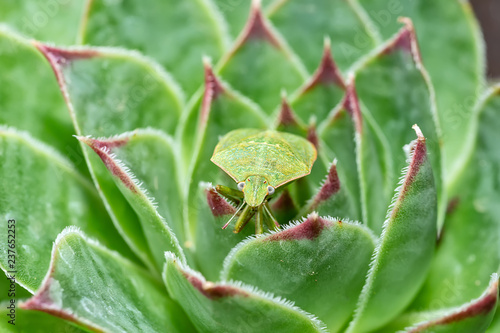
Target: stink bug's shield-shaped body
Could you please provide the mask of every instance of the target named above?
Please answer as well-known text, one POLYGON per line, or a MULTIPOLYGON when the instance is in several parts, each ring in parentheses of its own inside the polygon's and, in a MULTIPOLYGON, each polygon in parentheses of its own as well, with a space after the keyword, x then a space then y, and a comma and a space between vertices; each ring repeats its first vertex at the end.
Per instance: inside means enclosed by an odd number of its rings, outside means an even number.
POLYGON ((316 149, 309 141, 296 135, 270 130, 264 131, 256 129, 239 129, 226 134, 217 145, 211 160, 237 182, 239 191, 235 191, 219 185, 216 189, 223 195, 239 200, 243 199, 236 213, 227 224, 242 210, 234 231, 238 233, 257 211, 256 233, 262 233, 262 222, 266 222, 272 230, 278 225, 271 213, 267 203, 268 195, 272 195, 277 187, 309 174, 317 155, 316 149))

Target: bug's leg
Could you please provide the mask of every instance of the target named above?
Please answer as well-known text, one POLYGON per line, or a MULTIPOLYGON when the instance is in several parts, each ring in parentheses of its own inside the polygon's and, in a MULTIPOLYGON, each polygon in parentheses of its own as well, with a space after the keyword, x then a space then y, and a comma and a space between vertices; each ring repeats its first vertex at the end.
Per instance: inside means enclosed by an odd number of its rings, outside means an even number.
POLYGON ((248 205, 246 205, 243 210, 237 221, 235 226, 234 233, 239 233, 243 228, 250 220, 254 215, 255 213, 255 208, 252 207, 248 205))
POLYGON ((245 204, 245 202, 242 202, 238 207, 236 211, 233 215, 228 221, 222 228, 222 229, 226 229, 227 227, 231 222, 238 214, 241 210, 245 204))
POLYGON ((267 225, 270 230, 277 230, 281 227, 280 226, 276 219, 272 214, 268 202, 267 202, 263 205, 264 207, 264 211, 266 215, 266 216, 265 220, 267 225))
POLYGON ((265 217, 263 211, 262 205, 261 204, 258 208, 256 215, 255 230, 255 234, 262 234, 263 232, 263 220, 265 217))
POLYGON ((244 197, 244 195, 242 191, 236 190, 226 186, 221 185, 217 185, 215 188, 218 193, 227 198, 233 202, 238 203, 240 203, 244 197))

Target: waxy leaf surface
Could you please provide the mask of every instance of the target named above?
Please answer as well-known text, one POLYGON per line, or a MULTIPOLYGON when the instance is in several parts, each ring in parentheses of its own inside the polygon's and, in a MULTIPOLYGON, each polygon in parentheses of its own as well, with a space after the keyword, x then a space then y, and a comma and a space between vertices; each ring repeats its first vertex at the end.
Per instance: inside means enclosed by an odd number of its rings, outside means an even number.
POLYGON ((166 254, 167 261, 163 275, 164 281, 170 294, 184 309, 197 329, 201 332, 261 332, 263 327, 272 332, 295 332, 299 333, 318 332, 323 332, 322 323, 298 308, 293 306, 287 301, 272 296, 256 289, 234 284, 216 284, 207 281, 198 273, 184 266, 170 253, 166 254))
POLYGON ((162 133, 149 130, 143 130, 132 133, 126 133, 121 136, 108 139, 93 139, 89 137, 79 137, 78 139, 84 143, 98 155, 102 162, 109 171, 115 181, 116 185, 138 216, 142 229, 154 261, 154 265, 159 272, 163 268, 163 251, 172 251, 185 260, 184 254, 177 237, 183 235, 183 228, 181 216, 181 200, 176 177, 166 185, 169 175, 175 175, 175 157, 172 144, 162 133), (149 161, 160 160, 158 164, 145 163, 142 161, 149 161), (161 191, 159 177, 163 177, 161 191), (175 235, 172 228, 181 233, 175 235), (159 172, 155 170, 161 167, 165 168, 159 172), (156 200, 162 200, 161 204, 156 204, 156 200), (138 169, 138 174, 134 174, 134 169, 138 169))
POLYGON ((273 23, 289 42, 291 46, 303 61, 309 71, 313 71, 317 64, 318 56, 321 52, 323 39, 326 35, 331 39, 334 56, 341 69, 345 70, 359 58, 364 55, 376 45, 376 28, 369 26, 369 21, 364 18, 365 13, 351 1, 339 0, 319 0, 314 2, 297 0, 282 0, 273 2, 268 15, 273 23))
MULTIPOLYGON (((139 128, 152 127, 172 132, 184 103, 182 95, 173 80, 162 70, 152 62, 137 54, 114 49, 81 48, 77 49, 59 49, 38 44, 38 48, 46 56, 53 68, 73 119, 76 135, 93 135, 97 137, 109 137, 139 128), (139 113, 138 110, 147 110, 139 113)), ((151 257, 144 234, 140 226, 139 219, 130 205, 125 200, 110 174, 96 154, 89 154, 84 149, 84 154, 91 173, 116 227, 132 249, 144 262, 151 263, 151 257)))
POLYGON ((129 257, 134 257, 113 226, 92 184, 77 173, 71 163, 53 150, 26 134, 0 126, 0 154, 1 158, 0 169, 0 225, 5 232, 5 240, 0 243, 0 266, 5 271, 15 271, 16 281, 32 293, 38 289, 49 266, 51 245, 57 235, 68 225, 78 226, 111 248, 120 252, 129 257))
POLYGON ((235 89, 256 102, 269 114, 279 105, 280 101, 279 95, 282 90, 292 91, 299 87, 308 76, 307 71, 264 16, 259 7, 253 5, 251 13, 244 30, 238 38, 230 52, 222 59, 218 67, 218 71, 222 78, 230 83, 235 89))
POLYGON ((239 281, 251 285, 293 301, 301 308, 314 314, 327 325, 329 332, 338 332, 349 318, 355 308, 357 299, 363 285, 370 260, 375 245, 373 236, 367 228, 360 225, 322 218, 313 212, 304 222, 288 227, 282 231, 261 237, 250 239, 239 244, 231 253, 226 260, 222 274, 222 279, 239 281))
POLYGON ((473 107, 484 84, 484 54, 480 31, 469 2, 457 0, 445 1, 426 0, 404 1, 370 0, 360 0, 361 5, 365 8, 374 23, 380 30, 384 38, 388 38, 400 28, 397 18, 402 16, 411 18, 414 23, 422 55, 423 62, 429 73, 436 92, 436 97, 438 112, 443 134, 447 178, 451 181, 457 176, 456 172, 462 165, 462 149, 466 143, 467 133, 470 129, 473 107))
POLYGON ((125 331, 130 332, 190 332, 194 330, 182 309, 168 297, 165 289, 158 280, 152 279, 149 273, 92 240, 87 239, 85 235, 75 228, 71 227, 64 230, 58 237, 53 248, 50 269, 44 280, 42 287, 34 296, 22 305, 23 309, 39 310, 71 321, 88 330, 103 332, 125 331))
POLYGON ((81 17, 84 9, 85 1, 79 0, 48 1, 40 0, 26 0, 21 2, 14 0, 0 0, 0 6, 1 10, 0 15, 0 22, 4 22, 8 24, 24 35, 40 40, 68 45, 73 45, 76 41, 81 17))
POLYGON ((462 170, 460 180, 453 184, 450 193, 450 205, 435 257, 426 284, 412 307, 417 310, 427 309, 432 310, 457 306, 477 296, 487 286, 489 277, 492 273, 497 272, 500 266, 500 205, 500 181, 498 177, 500 166, 500 153, 498 147, 500 136, 498 129, 500 125, 500 87, 498 85, 484 95, 483 100, 476 111, 477 123, 477 138, 471 138, 471 148, 463 152, 469 156, 468 161, 462 170))
MULTIPOLYGON (((359 98, 363 103, 377 124, 387 145, 391 159, 389 188, 395 188, 399 177, 399 172, 406 164, 403 147, 412 140, 414 135, 410 129, 412 125, 417 123, 426 137, 426 144, 435 179, 441 223, 445 207, 445 195, 441 180, 441 164, 440 139, 437 126, 434 121, 437 117, 431 87, 426 73, 422 66, 414 30, 410 21, 406 21, 404 26, 393 39, 387 42, 381 50, 365 61, 357 71, 355 81, 359 98)), ((381 203, 385 207, 389 202, 381 203)))
POLYGON ((86 170, 86 166, 79 146, 72 136, 75 132, 71 122, 71 118, 64 104, 64 100, 58 88, 56 80, 50 66, 29 40, 15 33, 4 25, 0 25, 0 77, 0 123, 27 131, 36 138, 51 145, 71 160, 79 170, 86 170))
POLYGON ((365 285, 361 294, 356 312, 347 332, 365 331, 375 329, 385 324, 397 315, 412 300, 424 281, 429 268, 434 250, 436 236, 437 206, 436 191, 433 178, 433 172, 427 154, 425 139, 417 128, 418 139, 412 142, 411 146, 412 154, 401 185, 397 192, 387 219, 384 223, 384 229, 375 250, 365 285))
POLYGON ((157 0, 151 1, 145 6, 142 0, 134 0, 125 2, 117 1, 94 0, 89 2, 82 34, 82 43, 103 46, 121 46, 131 49, 136 49, 155 59, 174 75, 188 94, 192 93, 202 84, 202 56, 207 55, 217 59, 227 50, 229 42, 226 29, 220 16, 211 1, 207 0, 157 0))

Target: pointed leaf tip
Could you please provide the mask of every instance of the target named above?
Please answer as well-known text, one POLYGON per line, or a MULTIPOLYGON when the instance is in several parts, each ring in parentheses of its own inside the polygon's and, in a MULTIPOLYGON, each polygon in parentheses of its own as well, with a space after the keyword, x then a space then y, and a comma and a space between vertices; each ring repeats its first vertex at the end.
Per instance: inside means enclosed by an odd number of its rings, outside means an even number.
POLYGON ((248 20, 244 29, 242 33, 239 38, 239 42, 235 45, 240 45, 251 39, 258 39, 265 40, 278 49, 281 48, 280 43, 273 33, 269 27, 263 14, 259 0, 253 0, 248 20))
MULTIPOLYGON (((411 160, 408 172, 406 176, 405 185, 409 186, 420 169, 420 166, 426 161, 427 157, 427 148, 425 142, 426 141, 420 129, 416 124, 412 127, 415 131, 417 135, 417 140, 413 141, 410 145, 410 156, 411 160)), ((402 193, 406 193, 405 186, 402 191, 402 193)))
POLYGON ((310 209, 314 210, 323 202, 329 199, 329 198, 340 190, 340 181, 337 172, 336 163, 334 162, 331 166, 329 172, 325 181, 321 187, 319 191, 314 198, 310 209))
POLYGON ((46 58, 50 62, 52 66, 55 64, 60 65, 64 65, 73 60, 86 59, 94 57, 99 55, 98 51, 94 49, 65 49, 59 48, 52 46, 33 40, 32 43, 46 58))
POLYGON ((227 297, 231 297, 238 296, 246 297, 250 296, 243 290, 232 286, 226 285, 215 284, 212 282, 208 281, 186 271, 183 272, 184 277, 190 282, 193 287, 199 291, 203 295, 209 299, 216 300, 227 297))
POLYGON ((339 70, 333 58, 331 50, 330 42, 330 38, 325 38, 324 47, 322 58, 320 63, 318 67, 309 82, 303 89, 303 93, 304 93, 312 89, 316 86, 321 84, 326 85, 333 84, 345 89, 345 83, 339 70))
POLYGON ((212 66, 209 60, 205 58, 204 61, 205 80, 205 84, 204 93, 202 101, 200 119, 200 126, 204 126, 208 118, 212 103, 218 96, 222 94, 225 90, 222 84, 215 74, 212 66))
POLYGON ((318 150, 319 144, 319 140, 315 124, 312 124, 312 125, 308 127, 307 136, 307 140, 313 144, 316 149, 317 150, 318 150))
POLYGON ((401 17, 397 20, 404 24, 404 25, 393 39, 391 43, 388 44, 381 54, 388 54, 397 50, 402 50, 409 53, 413 56, 415 63, 421 63, 421 56, 419 48, 413 23, 411 19, 407 17, 401 17))
POLYGON ((124 144, 128 141, 128 138, 113 139, 107 140, 103 140, 95 139, 88 137, 79 136, 77 139, 82 142, 86 144, 98 155, 105 165, 108 170, 116 177, 130 190, 135 193, 137 192, 137 187, 131 177, 117 162, 111 155, 111 149, 118 147, 124 144))
POLYGON ((362 116, 359 103, 359 99, 356 92, 355 83, 354 77, 350 77, 346 87, 346 91, 343 103, 343 108, 345 108, 349 113, 353 119, 355 123, 356 130, 360 135, 362 132, 362 116))
POLYGON ((275 233, 268 236, 263 239, 266 241, 272 241, 295 240, 299 240, 304 239, 313 240, 317 238, 320 234, 322 230, 332 224, 333 222, 323 218, 319 217, 317 213, 313 212, 314 213, 309 214, 305 221, 297 225, 291 227, 280 232, 275 233))
POLYGON ((299 123, 295 114, 287 100, 286 96, 282 95, 282 99, 280 111, 277 122, 278 123, 277 127, 281 126, 285 127, 294 126, 292 127, 298 126, 299 123))
POLYGON ((409 333, 428 332, 428 329, 432 329, 440 326, 444 326, 459 322, 478 316, 485 316, 491 313, 496 307, 498 299, 498 274, 493 274, 492 279, 488 288, 479 298, 437 319, 426 321, 406 330, 409 333))
POLYGON ((219 216, 230 215, 234 214, 237 210, 231 205, 223 198, 219 195, 214 187, 209 187, 206 191, 207 202, 210 208, 213 215, 217 217, 219 216))

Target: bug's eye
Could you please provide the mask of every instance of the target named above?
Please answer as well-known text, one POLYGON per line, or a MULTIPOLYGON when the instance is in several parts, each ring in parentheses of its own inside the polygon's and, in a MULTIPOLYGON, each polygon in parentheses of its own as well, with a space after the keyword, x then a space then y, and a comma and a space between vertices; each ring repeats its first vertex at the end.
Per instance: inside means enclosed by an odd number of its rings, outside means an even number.
POLYGON ((237 186, 240 191, 241 191, 243 190, 245 186, 245 182, 239 182, 237 186))
POLYGON ((275 190, 274 187, 270 186, 267 187, 268 195, 270 195, 274 194, 275 190))

